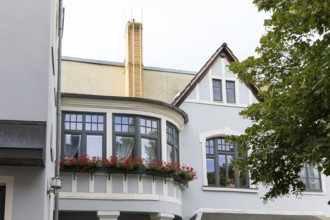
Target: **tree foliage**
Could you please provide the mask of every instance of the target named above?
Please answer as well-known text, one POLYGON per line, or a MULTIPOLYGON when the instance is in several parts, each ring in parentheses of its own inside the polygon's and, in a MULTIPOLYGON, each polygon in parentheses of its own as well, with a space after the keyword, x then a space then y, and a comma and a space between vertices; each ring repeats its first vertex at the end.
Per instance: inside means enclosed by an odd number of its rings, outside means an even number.
POLYGON ((239 143, 241 150, 247 150, 251 153, 246 161, 236 161, 236 165, 241 168, 248 166, 251 174, 251 178, 254 183, 261 183, 269 186, 269 190, 264 196, 265 201, 292 193, 299 194, 304 187, 303 183, 299 180, 299 175, 304 163, 308 163, 315 166, 326 175, 330 175, 330 29, 330 1, 324 0, 254 0, 254 4, 258 7, 259 11, 265 11, 271 14, 270 19, 264 21, 264 25, 266 29, 266 34, 260 38, 260 45, 256 50, 258 57, 250 57, 241 62, 235 62, 230 65, 230 69, 237 74, 241 81, 255 84, 260 89, 259 96, 262 101, 249 107, 240 113, 252 121, 252 125, 246 129, 243 135, 232 138, 239 143))

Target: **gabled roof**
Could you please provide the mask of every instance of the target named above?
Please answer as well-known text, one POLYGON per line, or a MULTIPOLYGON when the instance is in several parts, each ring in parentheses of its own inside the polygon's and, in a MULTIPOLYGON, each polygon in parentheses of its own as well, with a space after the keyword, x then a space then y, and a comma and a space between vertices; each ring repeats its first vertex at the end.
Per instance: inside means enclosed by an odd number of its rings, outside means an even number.
MULTIPOLYGON (((185 88, 172 102, 172 104, 178 107, 181 105, 193 90, 196 86, 205 76, 208 72, 210 68, 219 56, 223 58, 226 58, 229 63, 236 61, 238 61, 237 57, 232 52, 227 45, 227 43, 223 43, 215 52, 211 57, 199 71, 191 81, 185 88)), ((246 85, 252 92, 259 101, 260 101, 260 99, 257 94, 258 94, 259 90, 254 84, 246 84, 246 85)))

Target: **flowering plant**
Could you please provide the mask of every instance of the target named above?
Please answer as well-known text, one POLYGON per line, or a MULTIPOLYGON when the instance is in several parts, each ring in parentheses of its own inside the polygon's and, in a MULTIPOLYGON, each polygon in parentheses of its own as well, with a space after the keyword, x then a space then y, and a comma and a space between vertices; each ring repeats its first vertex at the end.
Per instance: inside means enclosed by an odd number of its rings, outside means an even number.
POLYGON ((102 166, 102 161, 101 159, 97 157, 92 157, 90 158, 86 155, 84 155, 79 158, 80 159, 73 157, 74 158, 65 157, 65 159, 60 161, 62 162, 60 164, 61 170, 66 170, 71 169, 75 171, 84 172, 94 172, 97 168, 102 166))
POLYGON ((86 155, 79 158, 71 158, 65 157, 65 159, 61 161, 61 171, 88 172, 94 172, 102 168, 106 168, 107 172, 117 172, 128 173, 133 171, 137 171, 141 174, 147 174, 155 176, 159 176, 171 178, 183 185, 186 186, 188 182, 192 181, 197 178, 196 171, 191 167, 185 165, 181 165, 175 162, 170 162, 158 161, 154 160, 149 162, 142 158, 121 158, 119 159, 113 156, 112 156, 105 160, 95 157, 90 158, 86 155))

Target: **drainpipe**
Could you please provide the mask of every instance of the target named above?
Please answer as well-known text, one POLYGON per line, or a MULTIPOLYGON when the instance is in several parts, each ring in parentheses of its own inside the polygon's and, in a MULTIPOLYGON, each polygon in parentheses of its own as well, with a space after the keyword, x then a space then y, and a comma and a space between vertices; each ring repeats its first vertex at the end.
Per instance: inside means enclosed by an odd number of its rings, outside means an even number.
MULTIPOLYGON (((55 178, 60 178, 60 166, 61 144, 61 69, 62 47, 63 25, 63 0, 59 0, 59 6, 58 11, 59 9, 58 20, 58 55, 57 57, 58 61, 57 94, 56 119, 57 121, 56 128, 56 149, 55 170, 55 178)), ((56 188, 55 192, 54 203, 54 211, 53 220, 58 220, 59 218, 59 192, 56 188)))

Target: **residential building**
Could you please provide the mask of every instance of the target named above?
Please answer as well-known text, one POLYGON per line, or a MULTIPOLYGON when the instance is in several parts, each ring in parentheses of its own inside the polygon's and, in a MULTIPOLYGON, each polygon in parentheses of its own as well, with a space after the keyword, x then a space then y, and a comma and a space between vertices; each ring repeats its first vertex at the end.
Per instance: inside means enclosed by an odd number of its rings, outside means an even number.
POLYGON ((245 157, 238 152, 234 143, 228 143, 224 140, 227 135, 240 135, 251 122, 239 116, 239 112, 251 104, 258 102, 258 88, 241 82, 226 66, 237 59, 226 43, 222 44, 200 70, 196 73, 143 66, 142 45, 142 23, 128 22, 126 29, 127 51, 126 63, 118 63, 67 57, 63 58, 62 105, 63 116, 62 137, 62 160, 82 157, 84 155, 101 157, 105 159, 114 156, 118 158, 143 157, 146 161, 161 160, 168 162, 177 162, 193 167, 197 172, 198 178, 189 183, 189 188, 182 190, 177 182, 171 178, 153 175, 148 173, 76 172, 65 170, 61 173, 63 184, 60 194, 60 219, 101 220, 120 219, 201 219, 205 220, 222 219, 244 220, 257 219, 284 220, 307 219, 311 220, 330 219, 327 202, 328 196, 329 179, 307 165, 302 173, 302 179, 308 188, 301 198, 290 197, 280 198, 265 205, 260 198, 268 190, 261 185, 251 185, 248 172, 237 173, 230 164, 233 157, 245 157))
POLYGON ((55 142, 56 121, 55 116, 56 102, 55 95, 56 89, 57 66, 58 34, 57 29, 58 1, 41 1, 37 0, 25 1, 10 0, 12 1, 1 1, 0 14, 0 49, 0 101, 1 105, 0 112, 0 220, 15 220, 28 219, 39 220, 52 219, 53 211, 53 196, 47 192, 49 188, 50 181, 54 174, 55 142))

